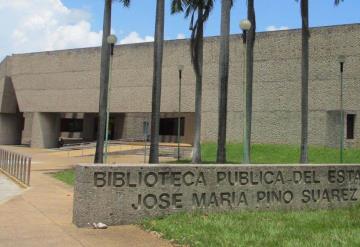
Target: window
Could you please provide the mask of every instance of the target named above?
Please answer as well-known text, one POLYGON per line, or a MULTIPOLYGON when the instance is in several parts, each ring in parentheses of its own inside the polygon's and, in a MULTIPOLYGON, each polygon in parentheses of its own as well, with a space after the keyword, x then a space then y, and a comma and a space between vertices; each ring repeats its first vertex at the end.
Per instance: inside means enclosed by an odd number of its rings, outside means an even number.
POLYGON ((83 119, 75 119, 63 118, 65 119, 61 119, 61 132, 82 132, 83 130, 83 119))
MULTIPOLYGON (((168 135, 177 136, 178 130, 178 118, 164 118, 160 119, 160 124, 159 135, 168 135)), ((180 119, 180 136, 184 136, 184 127, 185 119, 186 118, 182 117, 180 119)))
POLYGON ((354 135, 355 119, 356 115, 354 114, 347 114, 347 116, 346 137, 348 139, 354 139, 354 135))

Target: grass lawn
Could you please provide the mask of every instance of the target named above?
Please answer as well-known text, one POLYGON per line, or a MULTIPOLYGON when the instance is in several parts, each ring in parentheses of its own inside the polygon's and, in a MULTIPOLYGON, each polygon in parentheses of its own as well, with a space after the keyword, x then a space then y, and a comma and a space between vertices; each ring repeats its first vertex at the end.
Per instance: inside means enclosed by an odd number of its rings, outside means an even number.
POLYGON ((74 185, 75 177, 75 175, 74 170, 67 170, 63 171, 52 174, 52 176, 61 181, 69 185, 74 185))
POLYGON ((143 223, 144 229, 155 231, 161 233, 165 239, 171 239, 179 244, 193 246, 293 246, 360 246, 360 207, 356 208, 314 211, 286 212, 233 212, 203 215, 199 213, 186 213, 171 215, 162 219, 148 220, 143 223))
MULTIPOLYGON (((252 163, 261 164, 285 164, 298 163, 300 153, 299 146, 290 145, 266 144, 253 144, 251 149, 252 163)), ((309 149, 309 159, 310 163, 318 164, 329 163, 339 163, 339 150, 334 148, 318 147, 311 146, 309 149)), ((241 163, 242 159, 242 144, 227 144, 227 159, 229 163, 241 163)), ((202 157, 204 163, 214 163, 216 160, 217 145, 212 143, 202 144, 202 157)), ((344 163, 360 163, 360 149, 347 149, 344 153, 344 163)))

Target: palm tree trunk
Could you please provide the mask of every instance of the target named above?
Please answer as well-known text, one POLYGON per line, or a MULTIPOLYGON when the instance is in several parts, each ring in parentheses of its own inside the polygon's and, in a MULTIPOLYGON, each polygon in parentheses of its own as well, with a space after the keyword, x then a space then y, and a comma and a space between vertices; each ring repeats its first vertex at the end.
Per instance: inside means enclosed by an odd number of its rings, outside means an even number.
POLYGON ((217 163, 226 163, 226 139, 227 117, 227 108, 228 86, 229 62, 229 45, 230 23, 231 1, 227 0, 222 0, 221 15, 221 30, 220 45, 219 68, 219 108, 218 131, 218 136, 217 159, 217 163))
POLYGON ((202 162, 201 157, 201 119, 202 97, 202 81, 203 59, 203 19, 203 9, 199 8, 198 14, 199 22, 199 28, 196 39, 195 53, 196 53, 194 61, 193 61, 196 78, 195 102, 195 131, 193 147, 193 152, 192 163, 196 164, 200 164, 202 162))
POLYGON ((247 148, 249 157, 247 157, 247 163, 251 164, 251 140, 252 114, 253 80, 253 73, 254 53, 254 48, 256 32, 256 20, 254 4, 254 0, 248 0, 248 7, 247 5, 248 13, 248 19, 252 24, 250 29, 247 34, 246 59, 247 59, 246 64, 246 114, 246 123, 247 143, 243 143, 247 148))
POLYGON ((308 0, 301 0, 301 5, 302 27, 302 50, 301 73, 301 80, 302 84, 301 95, 301 146, 300 163, 304 164, 308 163, 308 89, 309 67, 309 38, 310 36, 309 29, 308 0))
POLYGON ((104 14, 103 27, 103 32, 101 54, 101 61, 100 84, 99 109, 99 114, 98 127, 96 148, 95 157, 94 163, 103 163, 104 142, 105 138, 106 122, 106 114, 108 94, 109 73, 110 55, 110 46, 107 42, 107 38, 110 34, 111 30, 111 16, 112 0, 105 0, 104 14))
POLYGON ((156 15, 155 33, 154 50, 154 64, 153 77, 152 100, 151 128, 151 141, 149 161, 150 164, 154 164, 159 163, 159 133, 160 117, 161 95, 161 87, 162 65, 163 52, 164 30, 164 0, 157 0, 156 15))

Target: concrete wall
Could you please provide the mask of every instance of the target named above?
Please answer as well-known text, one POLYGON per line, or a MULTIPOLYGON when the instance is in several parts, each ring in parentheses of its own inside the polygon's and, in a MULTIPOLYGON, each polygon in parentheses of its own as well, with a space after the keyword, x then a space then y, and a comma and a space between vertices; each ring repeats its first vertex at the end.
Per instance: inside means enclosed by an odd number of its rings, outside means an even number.
MULTIPOLYGON (((360 147, 360 138, 358 138, 360 133, 358 128, 356 128, 360 123, 359 116, 360 112, 358 111, 347 111, 344 115, 344 145, 347 147, 360 147), (355 121, 355 131, 354 135, 355 139, 349 140, 351 139, 346 139, 347 137, 347 127, 346 129, 347 123, 347 114, 355 114, 356 116, 355 121)), ((340 138, 341 134, 340 133, 341 129, 340 122, 340 111, 331 111, 327 113, 327 126, 326 137, 328 138, 327 142, 328 146, 333 147, 339 147, 340 143, 340 138)))
MULTIPOLYGON (((253 142, 270 143, 288 143, 297 144, 300 139, 300 88, 301 34, 300 30, 281 31, 258 33, 254 53, 253 127, 252 138, 253 142)), ((81 49, 16 55, 11 56, 11 78, 14 85, 19 106, 21 112, 73 112, 94 113, 98 111, 100 48, 81 49)), ((338 55, 342 54, 346 56, 345 75, 344 106, 347 111, 360 112, 360 24, 318 28, 312 29, 310 42, 309 123, 309 139, 311 144, 328 145, 327 112, 339 109, 339 66, 337 62, 338 55)), ((115 53, 110 108, 112 112, 132 113, 137 112, 151 112, 151 100, 153 43, 116 46, 115 53)), ((195 79, 189 56, 189 42, 185 40, 165 41, 164 53, 163 82, 161 112, 177 113, 178 77, 177 64, 184 64, 182 112, 194 113, 194 93, 195 79)), ((204 50, 204 73, 202 123, 202 141, 215 141, 217 137, 219 37, 206 38, 204 50)), ((240 36, 234 34, 230 40, 230 62, 228 120, 228 142, 240 142, 242 134, 242 76, 242 45, 240 36)), ((136 124, 124 132, 124 136, 130 136, 133 128, 142 127, 142 122, 140 127, 136 124)), ((360 130, 356 122, 356 138, 358 138, 360 130)))
POLYGON ((126 113, 124 117, 122 125, 122 133, 121 138, 126 139, 130 139, 135 138, 139 139, 143 138, 143 123, 146 121, 150 123, 150 118, 151 118, 150 114, 144 113, 126 113))
POLYGON ((6 73, 6 69, 7 59, 6 57, 4 60, 0 62, 0 77, 5 77, 6 73))
POLYGON ((21 135, 23 124, 22 114, 18 113, 18 108, 16 96, 11 77, 7 76, 11 74, 10 65, 10 57, 6 57, 0 64, 0 145, 16 145, 21 143, 21 135))
MULTIPOLYGON (((96 48, 20 55, 14 55, 12 62, 15 69, 12 74, 16 90, 20 92, 18 98, 21 111, 36 112, 98 112, 100 49, 96 48)), ((117 47, 115 52, 110 111, 115 112, 151 112, 152 60, 152 43, 121 46, 117 47)), ((193 74, 188 53, 188 41, 183 41, 167 43, 164 54, 164 63, 163 98, 162 111, 167 112, 177 111, 177 102, 173 100, 177 92, 178 84, 176 67, 178 62, 172 61, 180 54, 184 54, 184 59, 179 62, 187 64, 186 69, 189 75, 184 77, 183 89, 187 95, 183 101, 183 110, 187 112, 193 111, 193 97, 194 81, 193 74)))
MULTIPOLYGON (((259 34, 255 48, 254 83, 253 97, 254 101, 253 141, 271 143, 291 143, 296 144, 300 139, 300 103, 301 69, 300 65, 301 53, 300 31, 282 31, 280 32, 259 34)), ((347 58, 345 70, 345 79, 346 83, 344 95, 345 103, 345 109, 360 109, 360 101, 355 96, 360 97, 360 72, 358 68, 360 61, 359 26, 312 29, 310 44, 310 70, 309 103, 310 114, 309 125, 309 138, 311 144, 326 145, 326 111, 338 109, 340 90, 338 77, 339 73, 339 66, 336 59, 339 54, 345 54, 347 58)), ((228 141, 241 141, 242 131, 242 95, 241 76, 242 58, 238 52, 231 52, 231 61, 229 93, 228 141)), ((204 129, 202 136, 203 140, 214 140, 218 132, 212 120, 217 116, 217 100, 213 99, 218 97, 217 76, 217 62, 215 58, 212 64, 207 66, 205 74, 213 76, 212 83, 204 84, 203 125, 204 129)), ((236 44, 232 43, 231 51, 237 51, 236 44)), ((214 40, 215 53, 218 49, 214 40)))
MULTIPOLYGON (((360 121, 360 111, 349 111, 346 113, 350 114, 354 114, 356 115, 355 122, 354 136, 355 138, 351 140, 347 139, 345 142, 346 146, 354 148, 359 148, 360 146, 360 137, 359 139, 360 131, 360 127, 359 129, 360 121)), ((347 121, 345 117, 345 127, 346 125, 346 121, 347 121)), ((346 127, 345 129, 345 136, 346 134, 346 127)))
POLYGON ((60 135, 60 114, 54 113, 33 113, 32 131, 31 142, 31 147, 42 148, 54 148, 58 147, 58 139, 60 135))
POLYGON ((0 113, 0 145, 16 145, 21 143, 21 135, 22 119, 20 114, 14 114, 0 113))
POLYGON ((0 79, 0 112, 5 113, 16 113, 18 112, 18 108, 16 96, 14 88, 10 77, 5 76, 4 78, 0 79))
POLYGON ((17 109, 18 109, 16 96, 11 77, 8 76, 11 74, 11 69, 10 71, 11 66, 10 57, 6 57, 0 64, 0 113, 17 113, 17 109))
MULTIPOLYGON (((340 111, 331 111, 327 113, 327 132, 326 132, 328 140, 328 146, 333 147, 339 147, 340 145, 341 127, 340 129, 341 121, 341 116, 340 111)), ((344 130, 344 140, 346 135, 344 130)))

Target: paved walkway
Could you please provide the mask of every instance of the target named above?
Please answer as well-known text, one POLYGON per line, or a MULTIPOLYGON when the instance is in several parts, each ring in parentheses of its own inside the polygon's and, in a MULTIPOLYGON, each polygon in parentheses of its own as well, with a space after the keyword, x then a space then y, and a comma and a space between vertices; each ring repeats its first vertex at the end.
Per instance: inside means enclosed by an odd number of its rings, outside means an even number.
POLYGON ((14 182, 6 176, 0 172, 0 205, 13 197, 22 193, 24 190, 14 182))
MULTIPOLYGON (((76 228, 72 223, 72 215, 73 191, 71 187, 53 178, 46 173, 62 169, 70 168, 73 164, 85 162, 89 162, 88 157, 71 158, 54 156, 49 155, 49 151, 24 148, 17 148, 11 147, 17 151, 32 155, 33 159, 31 178, 31 188, 20 195, 4 203, 0 204, 0 247, 15 246, 50 246, 54 247, 99 246, 172 246, 167 241, 159 239, 153 235, 142 230, 138 227, 133 225, 112 227, 105 230, 83 229, 76 228)), ((124 163, 137 163, 142 161, 143 157, 134 157, 131 156, 122 158, 124 163)))

